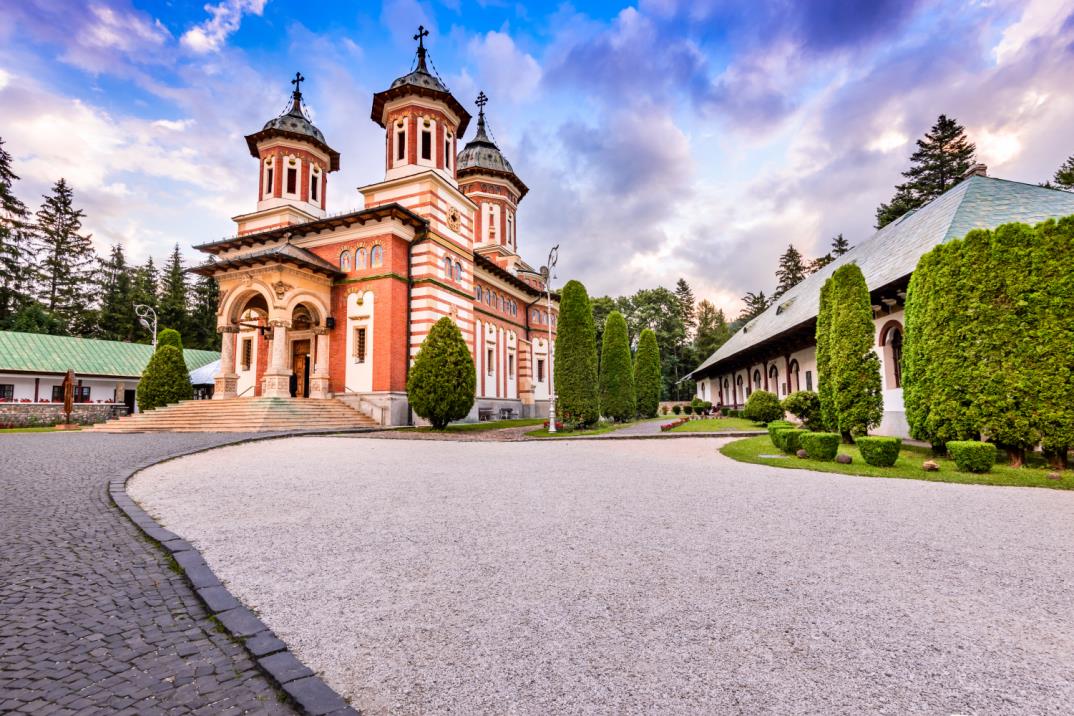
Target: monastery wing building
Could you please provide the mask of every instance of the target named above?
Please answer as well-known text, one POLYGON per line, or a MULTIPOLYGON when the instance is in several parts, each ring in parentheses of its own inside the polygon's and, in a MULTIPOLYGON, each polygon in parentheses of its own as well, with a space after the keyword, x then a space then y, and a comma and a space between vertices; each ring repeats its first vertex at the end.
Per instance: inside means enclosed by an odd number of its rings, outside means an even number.
POLYGON ((984 168, 979 164, 974 173, 933 201, 884 227, 824 268, 804 279, 742 328, 690 374, 697 381, 697 396, 725 406, 742 407, 752 391, 762 389, 784 397, 795 390, 817 390, 815 332, 821 286, 843 263, 856 263, 863 273, 872 299, 875 329, 874 350, 880 355, 884 406, 884 415, 878 434, 909 437, 901 386, 901 360, 904 300, 911 275, 920 257, 942 242, 960 238, 974 228, 993 228, 1009 222, 1035 223, 1074 214, 1074 193, 984 176, 984 168))
POLYGON ((447 315, 458 324, 475 360, 477 395, 471 419, 493 415, 533 416, 548 402, 550 337, 554 343, 558 304, 546 300, 544 279, 518 253, 516 212, 528 189, 489 136, 484 113, 485 96, 479 95, 476 136, 457 151, 472 117, 428 66, 420 30, 416 69, 373 96, 371 119, 384 130, 384 180, 360 188, 364 209, 332 215, 326 201, 328 176, 340 168, 340 156, 305 114, 297 75, 290 109, 245 138, 251 155, 258 160, 256 210, 235 217, 237 232, 233 238, 195 246, 211 257, 191 271, 214 277, 220 286, 218 329, 222 334, 221 369, 215 380, 214 399, 250 397, 339 398, 385 425, 406 424, 409 412, 406 391, 407 370, 433 324, 447 315))

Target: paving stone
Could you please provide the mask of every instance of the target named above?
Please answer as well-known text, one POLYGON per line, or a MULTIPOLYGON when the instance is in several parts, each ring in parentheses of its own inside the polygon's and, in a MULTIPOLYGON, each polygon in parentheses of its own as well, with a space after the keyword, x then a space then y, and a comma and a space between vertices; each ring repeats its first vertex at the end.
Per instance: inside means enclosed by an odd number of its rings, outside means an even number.
POLYGON ((287 646, 270 631, 264 631, 246 640, 245 646, 255 657, 259 657, 283 650, 287 646))
POLYGON ((241 637, 254 635, 265 630, 265 626, 254 614, 242 606, 219 613, 217 617, 220 621, 233 635, 241 637))
POLYGON ((278 682, 282 684, 301 678, 313 675, 313 671, 297 660, 291 652, 284 651, 258 659, 258 663, 278 682))
MULTIPOLYGON (((274 686, 243 649, 221 633, 185 578, 171 570, 162 549, 148 542, 126 513, 148 528, 176 556, 193 553, 189 544, 153 521, 124 493, 123 478, 137 467, 174 454, 233 441, 241 435, 165 434, 26 433, 4 437, 4 467, 0 474, 0 562, 5 577, 0 581, 0 712, 51 713, 188 713, 201 709, 206 713, 295 713, 292 706, 276 701, 274 686), (195 664, 205 664, 206 694, 194 690, 195 664)), ((217 577, 202 562, 191 577, 202 589, 220 588, 217 577)), ((251 613, 255 632, 272 635, 251 613)), ((214 604, 234 610, 219 590, 214 604)))
POLYGON ((316 677, 307 677, 284 684, 282 688, 293 698, 298 702, 302 709, 313 716, 320 716, 337 711, 348 714, 357 714, 338 694, 331 689, 320 679, 316 677))
POLYGON ((214 587, 208 587, 197 590, 197 594, 204 600, 210 611, 216 613, 226 611, 240 606, 238 600, 229 592, 223 587, 218 586, 214 587))

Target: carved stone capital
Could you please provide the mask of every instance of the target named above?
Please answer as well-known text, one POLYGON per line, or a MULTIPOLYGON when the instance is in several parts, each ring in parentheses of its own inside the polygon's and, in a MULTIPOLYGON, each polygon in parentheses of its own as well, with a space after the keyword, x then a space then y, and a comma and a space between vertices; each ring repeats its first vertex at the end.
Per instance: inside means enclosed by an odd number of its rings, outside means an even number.
POLYGON ((324 335, 328 334, 328 328, 319 326, 311 329, 312 333, 316 335, 324 335))
POLYGON ((274 328, 279 327, 288 329, 291 328, 291 322, 284 320, 280 320, 270 320, 268 324, 274 328))
POLYGON ((241 327, 232 325, 228 325, 226 326, 217 326, 217 333, 238 333, 241 327))

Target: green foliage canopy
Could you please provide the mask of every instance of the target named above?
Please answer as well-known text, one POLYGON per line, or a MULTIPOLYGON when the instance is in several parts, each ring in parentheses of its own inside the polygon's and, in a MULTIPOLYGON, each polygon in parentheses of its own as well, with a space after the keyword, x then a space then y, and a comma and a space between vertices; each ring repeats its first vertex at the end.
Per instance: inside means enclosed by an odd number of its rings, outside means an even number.
POLYGON ((616 311, 608 315, 603 336, 599 379, 601 412, 607 417, 617 421, 625 421, 634 418, 637 412, 636 398, 626 321, 620 313, 616 311))
POLYGON ((181 348, 173 344, 159 344, 144 371, 136 390, 137 407, 142 411, 158 408, 166 405, 193 398, 193 389, 181 348))
POLYGON ((642 418, 656 417, 661 395, 661 367, 660 354, 655 334, 651 329, 644 329, 641 334, 635 358, 634 367, 634 382, 637 401, 637 412, 642 418))
POLYGON ((838 268, 831 277, 831 316, 827 334, 828 366, 838 431, 846 438, 866 435, 869 429, 879 425, 883 412, 879 358, 873 350, 874 325, 870 297, 863 274, 857 264, 849 263, 838 268))
POLYGON ((597 352, 593 314, 588 295, 584 285, 572 279, 565 284, 560 294, 560 309, 555 348, 554 372, 558 411, 565 421, 585 426, 597 423, 600 413, 597 366, 597 352))
POLYGON ((472 357, 460 330, 450 317, 444 317, 435 323, 423 343, 408 374, 407 389, 409 404, 416 414, 430 422, 435 429, 443 429, 452 421, 462 419, 468 415, 474 403, 476 383, 475 369, 472 357))

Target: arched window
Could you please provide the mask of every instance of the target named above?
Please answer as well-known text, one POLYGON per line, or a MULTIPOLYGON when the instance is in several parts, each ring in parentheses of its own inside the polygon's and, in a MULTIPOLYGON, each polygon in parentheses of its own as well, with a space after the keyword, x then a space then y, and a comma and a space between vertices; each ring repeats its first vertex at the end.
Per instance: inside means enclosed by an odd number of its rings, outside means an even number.
POLYGON ((886 389, 896 389, 901 387, 901 368, 903 341, 902 325, 897 321, 891 320, 881 328, 879 343, 882 349, 884 378, 886 389))
POLYGON ((457 282, 461 282, 463 279, 463 270, 462 266, 460 262, 455 262, 454 267, 454 280, 457 282))
POLYGON ((773 364, 769 369, 769 390, 777 395, 785 394, 785 391, 780 392, 778 368, 773 364))
POLYGON ((792 392, 796 392, 801 390, 800 383, 800 368, 797 360, 792 360, 789 369, 788 383, 789 383, 788 389, 792 392))
POLYGON ((351 269, 351 253, 349 250, 345 250, 341 252, 339 262, 340 270, 344 272, 349 272, 351 269))
POLYGON ((452 261, 449 255, 443 258, 443 277, 448 279, 452 279, 452 261))
POLYGON ((534 309, 532 313, 532 319, 536 322, 540 323, 540 313, 541 312, 536 309, 534 309))
POLYGON ((753 387, 755 390, 761 388, 762 383, 762 379, 760 371, 756 368, 753 373, 753 387))
MULTIPOLYGON (((743 386, 743 378, 741 374, 737 376, 736 381, 737 382, 734 402, 737 405, 739 401, 739 395, 742 394, 743 386)), ((746 392, 747 397, 749 392, 749 386, 747 383, 746 388, 746 392)))
POLYGON ((373 267, 379 267, 383 265, 383 249, 380 245, 376 245, 371 249, 370 258, 370 265, 373 267))
POLYGON ((356 249, 354 269, 359 270, 367 268, 367 250, 363 247, 356 249))
POLYGON ((480 286, 476 286, 475 289, 475 297, 476 301, 480 302, 482 299, 482 287, 480 286))
POLYGON ((730 387, 729 379, 725 378, 723 380, 723 388, 721 398, 721 402, 727 401, 729 399, 730 387))

